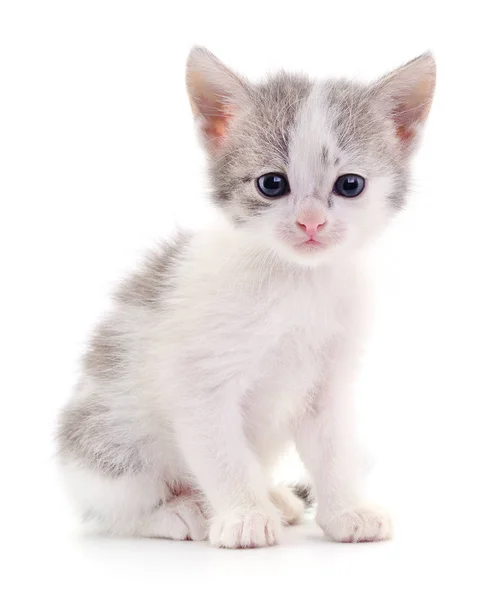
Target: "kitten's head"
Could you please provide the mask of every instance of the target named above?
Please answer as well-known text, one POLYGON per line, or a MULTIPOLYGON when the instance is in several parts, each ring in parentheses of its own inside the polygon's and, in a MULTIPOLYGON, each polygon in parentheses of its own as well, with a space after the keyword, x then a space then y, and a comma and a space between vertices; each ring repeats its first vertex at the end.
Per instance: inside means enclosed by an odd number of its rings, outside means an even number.
POLYGON ((192 106, 209 158, 214 200, 236 224, 257 236, 261 242, 293 261, 304 264, 318 264, 331 258, 339 249, 347 251, 362 245, 384 227, 390 215, 403 205, 407 187, 410 160, 429 110, 435 86, 435 63, 431 54, 425 54, 370 85, 364 85, 344 80, 312 81, 305 77, 281 73, 260 84, 252 84, 235 74, 204 48, 194 48, 189 57, 187 68, 187 83, 192 106))

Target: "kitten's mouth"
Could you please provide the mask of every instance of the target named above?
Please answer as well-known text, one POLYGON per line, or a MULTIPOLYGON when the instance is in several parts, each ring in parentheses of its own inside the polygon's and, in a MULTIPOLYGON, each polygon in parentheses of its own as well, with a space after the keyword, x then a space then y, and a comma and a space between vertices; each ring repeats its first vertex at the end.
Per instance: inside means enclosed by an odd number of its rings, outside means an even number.
POLYGON ((323 249, 325 248, 327 244, 315 239, 308 239, 296 245, 296 247, 305 251, 318 251, 319 249, 323 249))
POLYGON ((322 251, 343 241, 345 234, 345 229, 337 228, 327 232, 323 239, 316 239, 312 237, 295 244, 295 247, 306 252, 313 252, 322 251))

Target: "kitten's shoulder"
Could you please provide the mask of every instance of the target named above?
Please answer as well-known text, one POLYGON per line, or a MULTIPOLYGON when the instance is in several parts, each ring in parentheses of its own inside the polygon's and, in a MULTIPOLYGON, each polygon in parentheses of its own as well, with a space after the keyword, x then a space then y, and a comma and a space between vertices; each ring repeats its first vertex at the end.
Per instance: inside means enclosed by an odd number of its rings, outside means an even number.
POLYGON ((141 264, 136 268, 134 272, 123 280, 113 296, 117 303, 145 308, 153 308, 158 305, 163 294, 168 288, 172 288, 178 266, 187 254, 193 236, 192 232, 182 230, 176 233, 172 239, 162 242, 157 248, 148 252, 141 264))

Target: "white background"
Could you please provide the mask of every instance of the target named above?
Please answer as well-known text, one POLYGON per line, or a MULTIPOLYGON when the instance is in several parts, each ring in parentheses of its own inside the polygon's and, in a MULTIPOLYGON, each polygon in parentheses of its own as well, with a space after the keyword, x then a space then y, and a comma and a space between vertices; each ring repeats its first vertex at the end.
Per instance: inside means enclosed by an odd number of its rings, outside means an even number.
POLYGON ((463 11, 453 2, 288 2, 250 2, 44 1, 3 0, 0 10, 0 133, 1 429, 2 510, 0 595, 4 598, 101 598, 192 597, 202 593, 225 597, 314 596, 340 598, 494 598, 495 518, 495 296, 496 223, 494 69, 495 45, 488 3, 472 2, 463 11), (146 248, 167 234, 176 224, 201 225, 209 218, 204 192, 203 157, 197 145, 184 86, 184 63, 191 44, 203 44, 240 72, 255 78, 279 67, 307 71, 319 77, 348 75, 371 80, 430 47, 438 60, 438 89, 423 145, 415 164, 416 184, 408 206, 381 241, 372 259, 377 281, 377 319, 357 388, 365 432, 378 460, 371 486, 395 514, 397 533, 394 542, 353 546, 328 543, 311 523, 287 532, 280 547, 251 551, 219 551, 202 544, 149 540, 101 540, 82 537, 60 491, 53 466, 52 436, 57 412, 68 396, 77 374, 77 360, 92 325, 108 304, 109 290, 146 248))

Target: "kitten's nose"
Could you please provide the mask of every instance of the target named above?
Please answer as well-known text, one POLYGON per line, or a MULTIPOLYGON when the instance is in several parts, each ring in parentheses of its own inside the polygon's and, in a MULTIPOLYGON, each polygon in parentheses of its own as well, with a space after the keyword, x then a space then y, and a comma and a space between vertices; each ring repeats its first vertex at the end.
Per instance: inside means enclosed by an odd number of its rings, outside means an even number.
POLYGON ((327 222, 326 218, 322 215, 314 215, 316 214, 304 216, 302 215, 297 218, 297 226, 304 231, 311 239, 315 236, 319 230, 323 228, 327 222))

